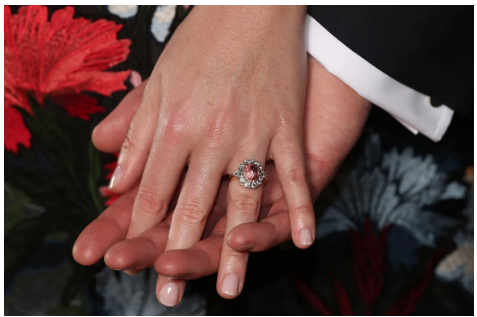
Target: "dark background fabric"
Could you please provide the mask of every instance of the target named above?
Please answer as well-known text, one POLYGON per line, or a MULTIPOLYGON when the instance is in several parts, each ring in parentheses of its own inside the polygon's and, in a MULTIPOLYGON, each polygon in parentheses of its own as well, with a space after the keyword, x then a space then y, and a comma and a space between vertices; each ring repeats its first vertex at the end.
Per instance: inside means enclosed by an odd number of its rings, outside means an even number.
POLYGON ((474 57, 473 6, 309 6, 308 13, 332 34, 349 48, 382 71, 400 82, 422 93, 431 96, 431 102, 435 107, 444 104, 460 113, 467 114, 473 112, 473 63, 474 57))

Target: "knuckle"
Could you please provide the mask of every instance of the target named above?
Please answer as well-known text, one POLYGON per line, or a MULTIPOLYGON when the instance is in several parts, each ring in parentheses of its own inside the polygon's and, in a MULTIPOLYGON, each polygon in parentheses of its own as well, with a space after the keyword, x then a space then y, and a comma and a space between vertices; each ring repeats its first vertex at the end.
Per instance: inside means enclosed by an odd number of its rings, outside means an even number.
POLYGON ((206 143, 207 147, 212 148, 217 148, 221 146, 229 134, 230 133, 231 121, 230 115, 224 112, 219 112, 216 116, 211 123, 206 129, 206 134, 205 138, 207 142, 206 143))
POLYGON ((316 154, 309 151, 305 151, 305 161, 309 162, 313 162, 313 164, 322 166, 323 168, 330 169, 330 168, 334 170, 338 164, 337 165, 337 160, 331 159, 331 157, 326 155, 320 154, 321 153, 316 154))
POLYGON ((135 152, 134 147, 136 143, 134 141, 134 133, 132 129, 130 127, 123 142, 121 152, 135 152))
POLYGON ((293 187, 294 186, 302 186, 302 185, 307 183, 307 181, 306 174, 304 169, 295 168, 288 171, 286 175, 287 179, 293 187))
POLYGON ((276 221, 276 226, 274 227, 281 228, 287 228, 289 232, 290 228, 290 219, 288 215, 288 213, 284 213, 284 216, 282 217, 277 217, 275 221, 276 221))
POLYGON ((150 188, 141 186, 138 191, 136 201, 134 206, 140 213, 153 216, 157 216, 161 215, 166 205, 164 200, 160 197, 150 188))
POLYGON ((172 116, 167 122, 165 127, 165 131, 164 132, 169 141, 174 142, 180 142, 184 137, 187 125, 185 119, 186 116, 172 116))
POLYGON ((238 251, 231 249, 229 249, 224 252, 226 252, 225 256, 228 260, 228 263, 246 263, 246 261, 248 258, 248 252, 244 252, 238 251))
POLYGON ((177 207, 174 215, 183 223, 194 225, 204 223, 207 219, 207 213, 205 209, 201 203, 197 202, 187 202, 177 207))
POLYGON ((229 206, 234 209, 233 210, 238 212, 253 213, 257 213, 258 211, 259 206, 259 202, 254 199, 251 197, 242 194, 237 196, 231 201, 231 205, 229 206))
POLYGON ((277 134, 281 135, 284 139, 285 138, 292 132, 299 133, 300 129, 303 126, 295 119, 291 119, 296 117, 291 111, 290 112, 286 112, 281 114, 279 117, 279 122, 277 134))
POLYGON ((301 215, 307 215, 313 213, 314 211, 312 207, 312 206, 305 205, 301 205, 293 208, 292 211, 294 214, 301 215))

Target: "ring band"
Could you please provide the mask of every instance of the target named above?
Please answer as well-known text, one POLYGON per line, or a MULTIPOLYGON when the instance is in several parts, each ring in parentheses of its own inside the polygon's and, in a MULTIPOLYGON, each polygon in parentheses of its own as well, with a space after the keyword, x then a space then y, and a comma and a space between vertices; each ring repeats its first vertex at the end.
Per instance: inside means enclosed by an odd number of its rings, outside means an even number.
POLYGON ((254 189, 261 185, 266 179, 266 173, 263 168, 261 164, 257 161, 250 159, 242 162, 237 169, 233 174, 229 175, 229 181, 236 177, 239 180, 241 185, 245 188, 250 188, 254 189))

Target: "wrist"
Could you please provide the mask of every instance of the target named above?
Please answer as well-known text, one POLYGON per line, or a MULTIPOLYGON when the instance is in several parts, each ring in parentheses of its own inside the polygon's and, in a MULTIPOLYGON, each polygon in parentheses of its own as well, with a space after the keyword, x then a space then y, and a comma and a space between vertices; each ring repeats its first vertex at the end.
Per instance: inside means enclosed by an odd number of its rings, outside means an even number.
POLYGON ((282 31, 303 31, 306 16, 307 6, 301 5, 283 6, 279 5, 265 6, 242 5, 238 6, 210 6, 206 5, 202 6, 194 6, 193 13, 204 16, 211 21, 217 21, 226 25, 241 25, 243 31, 253 31, 271 29, 282 31))

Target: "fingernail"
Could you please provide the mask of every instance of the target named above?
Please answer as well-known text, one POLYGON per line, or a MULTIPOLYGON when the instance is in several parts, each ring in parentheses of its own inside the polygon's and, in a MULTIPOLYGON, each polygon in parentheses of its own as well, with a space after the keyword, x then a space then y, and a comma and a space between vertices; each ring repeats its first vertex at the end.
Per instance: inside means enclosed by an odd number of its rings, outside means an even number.
POLYGON ((255 247, 253 243, 247 243, 245 244, 240 246, 236 248, 235 249, 235 250, 244 251, 249 251, 253 249, 255 247))
POLYGON ((123 271, 134 270, 138 267, 134 266, 130 266, 132 267, 128 267, 119 269, 112 269, 118 271, 123 271))
POLYGON ((159 301, 165 306, 172 307, 177 305, 179 300, 179 289, 176 283, 166 283, 162 288, 159 295, 159 301))
POLYGON ((239 289, 239 279, 237 275, 233 274, 230 274, 226 275, 222 282, 222 292, 225 294, 229 295, 234 296, 238 295, 239 289))
POLYGON ((117 166, 111 178, 109 186, 110 190, 112 188, 119 183, 120 180, 122 175, 122 171, 120 166, 117 166))
POLYGON ((309 245, 313 244, 313 238, 310 229, 305 228, 300 231, 300 243, 303 245, 309 245))

